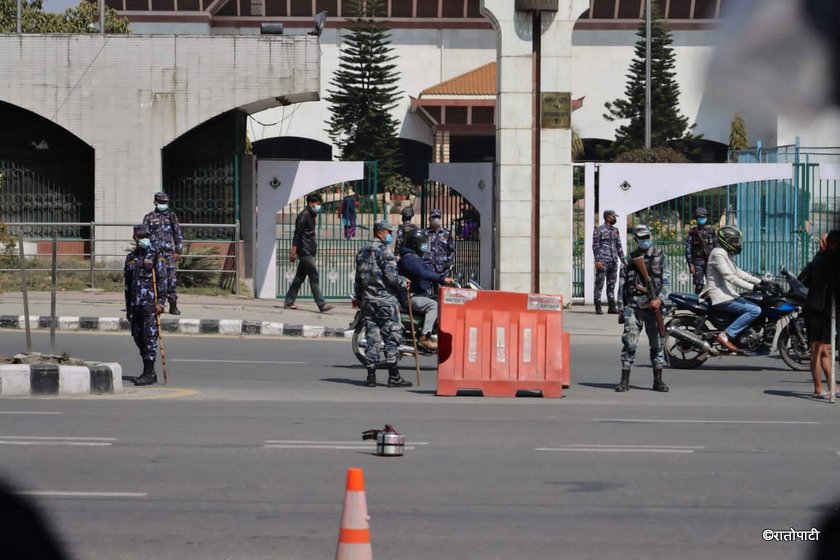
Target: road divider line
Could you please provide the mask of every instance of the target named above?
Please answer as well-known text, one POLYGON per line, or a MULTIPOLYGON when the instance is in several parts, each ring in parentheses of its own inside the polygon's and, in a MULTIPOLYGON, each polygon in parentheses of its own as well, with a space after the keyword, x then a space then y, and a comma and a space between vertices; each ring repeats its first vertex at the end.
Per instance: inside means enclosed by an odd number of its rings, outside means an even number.
POLYGON ((579 452, 606 453, 663 453, 690 454, 696 453, 694 449, 675 449, 653 448, 614 448, 592 447, 564 447, 562 448, 535 448, 536 451, 545 452, 562 452, 566 451, 579 452))
MULTIPOLYGON (((323 441, 301 440, 265 440, 264 444, 318 444, 341 445, 350 445, 367 446, 371 444, 366 441, 353 442, 333 441, 323 441)), ((413 442, 406 442, 412 445, 428 445, 428 442, 413 442)))
MULTIPOLYGON (((347 445, 317 445, 313 444, 305 445, 281 444, 267 444, 262 447, 269 449, 293 449, 304 450, 308 449, 319 450, 362 450, 375 449, 375 445, 369 444, 365 446, 347 445)), ((409 450, 417 449, 413 446, 406 445, 404 449, 409 450)))
POLYGON ((16 436, 0 435, 0 439, 7 440, 47 440, 52 441, 56 440, 65 441, 109 441, 111 442, 116 441, 116 438, 94 437, 70 437, 54 436, 56 437, 48 436, 16 436))
POLYGON ((601 448, 613 448, 617 449, 630 448, 650 449, 654 448, 669 449, 696 449, 703 450, 704 446, 693 446, 671 445, 624 445, 602 444, 569 444, 567 447, 601 448))
POLYGON ((20 491, 16 494, 27 496, 42 497, 68 497, 91 498, 142 498, 147 496, 148 494, 144 492, 86 492, 64 491, 20 491))
POLYGON ((34 441, 18 440, 12 441, 0 439, 0 445, 39 446, 69 446, 92 447, 99 447, 112 446, 113 444, 109 442, 82 442, 60 441, 34 441))
POLYGON ((22 415, 62 415, 64 412, 44 411, 0 411, 0 414, 4 414, 13 415, 17 414, 22 415))
POLYGON ((626 419, 604 418, 594 418, 592 422, 615 423, 655 423, 674 424, 679 423, 690 424, 694 423, 699 424, 760 424, 777 425, 781 424, 798 425, 818 425, 820 422, 812 421, 783 421, 761 420, 709 420, 695 419, 697 420, 685 419, 672 420, 664 419, 626 419))
POLYGON ((248 364, 262 364, 285 365, 304 365, 308 362, 296 361, 268 361, 246 360, 220 360, 198 359, 172 359, 171 362, 181 362, 204 363, 225 363, 248 364))

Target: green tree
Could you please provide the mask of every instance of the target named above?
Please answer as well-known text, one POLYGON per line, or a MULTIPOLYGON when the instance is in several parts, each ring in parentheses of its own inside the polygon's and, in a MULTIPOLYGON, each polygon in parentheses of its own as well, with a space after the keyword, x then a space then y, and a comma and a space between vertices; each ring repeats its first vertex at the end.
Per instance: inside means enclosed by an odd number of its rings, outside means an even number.
MULTIPOLYGON (((60 14, 44 12, 43 7, 43 0, 21 0, 21 25, 23 33, 98 33, 99 9, 97 4, 83 1, 78 6, 71 8, 60 14)), ((0 0, 0 33, 15 33, 17 28, 17 0, 0 0)), ((117 12, 111 8, 106 7, 105 22, 105 33, 128 33, 130 29, 128 19, 119 16, 117 12)))
MULTIPOLYGON (((671 145, 683 152, 691 151, 691 141, 701 138, 692 134, 687 118, 681 115, 679 109, 680 90, 675 77, 675 55, 672 47, 673 39, 669 29, 662 19, 658 3, 654 0, 652 12, 651 53, 651 147, 671 145)), ((636 34, 639 38, 635 45, 635 56, 630 65, 624 98, 605 103, 608 112, 603 115, 608 121, 629 120, 627 124, 620 125, 616 131, 616 139, 612 149, 612 157, 629 150, 645 147, 645 96, 646 74, 646 26, 643 20, 636 34)))
POLYGON ((343 47, 339 56, 339 66, 331 82, 326 99, 330 105, 331 116, 328 122, 328 134, 339 148, 341 160, 374 160, 379 162, 379 181, 386 186, 395 184, 399 161, 398 123, 390 111, 396 107, 400 94, 397 85, 399 78, 391 45, 390 32, 382 22, 372 19, 373 14, 382 14, 382 0, 351 0, 345 3, 353 17, 349 21, 348 32, 342 39, 343 47))
POLYGON ((750 147, 745 122, 743 117, 740 113, 736 113, 730 125, 729 148, 733 161, 737 161, 737 154, 734 152, 745 150, 750 147))

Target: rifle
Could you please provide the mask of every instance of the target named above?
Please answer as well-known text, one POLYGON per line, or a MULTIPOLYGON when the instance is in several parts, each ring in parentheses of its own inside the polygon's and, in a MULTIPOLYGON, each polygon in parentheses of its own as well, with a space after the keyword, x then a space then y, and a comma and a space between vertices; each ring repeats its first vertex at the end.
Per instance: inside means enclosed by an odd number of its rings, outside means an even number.
MULTIPOLYGON (((657 299, 657 295, 653 293, 653 283, 646 266, 644 256, 639 256, 632 259, 632 262, 644 281, 648 299, 650 301, 657 299)), ((660 336, 664 337, 666 333, 664 322, 661 311, 661 306, 653 310, 657 325, 657 329, 660 336)))

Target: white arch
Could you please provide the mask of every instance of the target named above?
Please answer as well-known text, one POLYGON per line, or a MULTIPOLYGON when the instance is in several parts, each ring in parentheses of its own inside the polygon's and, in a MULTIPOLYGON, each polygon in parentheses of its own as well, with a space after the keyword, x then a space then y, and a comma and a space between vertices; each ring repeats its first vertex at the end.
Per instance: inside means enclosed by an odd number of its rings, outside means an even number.
POLYGON ((456 190, 463 196, 479 211, 482 225, 479 229, 480 253, 480 275, 479 282, 483 287, 488 288, 492 287, 493 223, 493 163, 431 163, 429 167, 429 179, 442 183, 456 190))
MULTIPOLYGON (((599 210, 612 209, 619 214, 616 226, 620 230, 623 246, 627 247, 626 235, 627 215, 650 206, 690 194, 721 186, 750 182, 782 179, 793 180, 794 168, 792 164, 636 164, 623 164, 599 164, 599 210)), ((584 299, 585 303, 592 303, 594 287, 594 256, 591 251, 592 237, 595 226, 595 192, 594 175, 596 163, 587 163, 585 193, 584 299)))
POLYGON ((328 186, 344 182, 364 179, 364 162, 282 161, 271 160, 257 162, 257 191, 256 204, 257 208, 255 258, 255 289, 256 297, 262 299, 277 299, 277 251, 276 214, 291 202, 309 193, 328 186))

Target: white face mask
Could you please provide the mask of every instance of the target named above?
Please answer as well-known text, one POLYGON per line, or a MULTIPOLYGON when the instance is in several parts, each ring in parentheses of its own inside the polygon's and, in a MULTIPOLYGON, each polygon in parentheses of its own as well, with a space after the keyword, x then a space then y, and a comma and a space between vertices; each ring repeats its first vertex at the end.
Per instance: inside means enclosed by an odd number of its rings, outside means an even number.
POLYGON ((430 220, 430 224, 434 227, 436 228, 441 226, 442 222, 443 221, 439 218, 433 218, 430 220))
POLYGON ((318 213, 320 213, 321 209, 321 205, 319 204, 317 204, 313 207, 312 208, 313 212, 318 213))
POLYGON ((149 238, 142 238, 137 241, 137 243, 138 247, 145 251, 146 251, 150 248, 151 242, 149 238))
POLYGON ((157 204, 156 206, 157 210, 162 212, 167 210, 168 208, 168 204, 157 204))

